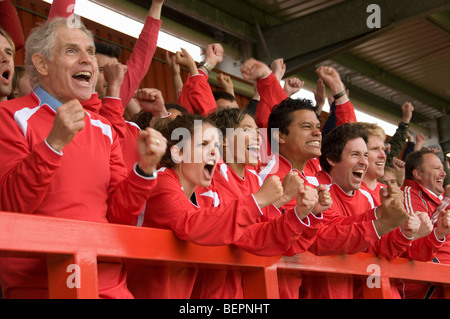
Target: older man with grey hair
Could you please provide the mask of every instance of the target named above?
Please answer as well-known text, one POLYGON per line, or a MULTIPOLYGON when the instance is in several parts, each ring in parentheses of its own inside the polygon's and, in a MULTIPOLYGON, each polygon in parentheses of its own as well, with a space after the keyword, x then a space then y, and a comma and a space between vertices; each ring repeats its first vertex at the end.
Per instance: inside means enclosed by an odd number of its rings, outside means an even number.
MULTIPOLYGON (((0 103, 0 120, 2 129, 0 133, 0 210, 14 212, 59 217, 98 222, 132 224, 140 213, 152 188, 156 185, 156 168, 166 148, 166 142, 159 132, 152 129, 142 130, 138 137, 139 160, 128 175, 123 161, 118 138, 108 121, 97 114, 84 110, 80 102, 90 98, 98 71, 92 34, 82 24, 76 25, 63 18, 55 18, 36 28, 29 36, 26 43, 26 67, 36 88, 30 95, 0 103)), ((1 257, 0 262, 0 282, 5 298, 48 298, 48 292, 46 260, 37 258, 21 258, 1 257)), ((98 280, 99 296, 106 298, 132 298, 131 294, 126 287, 126 273, 121 263, 98 263, 98 280)))

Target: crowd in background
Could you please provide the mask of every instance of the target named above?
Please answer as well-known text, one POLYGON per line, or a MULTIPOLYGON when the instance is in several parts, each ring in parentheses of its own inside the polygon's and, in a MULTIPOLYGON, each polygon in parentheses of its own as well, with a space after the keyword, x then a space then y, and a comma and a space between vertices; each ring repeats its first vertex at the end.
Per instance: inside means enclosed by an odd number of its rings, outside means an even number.
MULTIPOLYGON (((241 67, 242 78, 254 82, 254 95, 247 105, 238 105, 231 79, 226 73, 218 76, 220 89, 212 90, 207 76, 223 61, 224 50, 220 42, 207 45, 204 60, 198 65, 186 50, 165 54, 176 94, 171 101, 165 101, 159 88, 139 88, 151 65, 161 24, 160 16, 164 0, 153 0, 140 35, 126 64, 120 63, 120 48, 110 43, 94 41, 94 35, 81 23, 75 27, 67 22, 74 9, 75 0, 54 0, 47 21, 37 26, 25 40, 15 9, 8 0, 0 0, 0 120, 2 129, 0 135, 0 210, 100 222, 169 229, 180 239, 202 245, 231 245, 261 256, 290 256, 308 251, 317 255, 349 254, 366 252, 390 259, 401 258, 450 264, 450 247, 446 239, 450 231, 450 178, 448 161, 439 145, 428 145, 425 135, 411 135, 410 128, 414 107, 409 101, 401 106, 403 117, 394 135, 388 139, 383 129, 375 123, 362 123, 357 121, 349 93, 335 68, 323 66, 316 68, 317 84, 313 100, 290 98, 302 89, 304 83, 296 77, 284 78, 286 67, 281 57, 269 65, 254 59, 247 60, 241 67), (25 51, 25 66, 14 66, 14 53, 23 47, 25 51), (322 126, 318 118, 327 99, 331 110, 322 126), (190 73, 184 82, 180 72, 183 67, 190 73)), ((99 297, 107 298, 243 298, 242 272, 238 270, 201 269, 187 266, 147 265, 128 262, 98 262, 99 297)), ((363 280, 341 276, 315 276, 296 273, 278 273, 280 298, 303 299, 363 298, 363 280)), ((0 282, 3 298, 49 298, 45 258, 0 257, 0 282)), ((392 298, 444 298, 443 288, 429 284, 398 281, 391 285, 392 298)))

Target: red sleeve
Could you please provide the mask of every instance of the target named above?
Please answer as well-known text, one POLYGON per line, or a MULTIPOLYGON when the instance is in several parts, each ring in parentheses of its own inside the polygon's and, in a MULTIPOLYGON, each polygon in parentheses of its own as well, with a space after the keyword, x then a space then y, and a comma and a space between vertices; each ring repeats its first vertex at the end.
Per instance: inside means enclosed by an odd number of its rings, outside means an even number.
POLYGON ((2 106, 0 109, 0 127, 2 127, 2 132, 0 140, 0 179, 0 210, 15 212, 23 212, 34 213, 46 195, 55 174, 62 162, 62 155, 56 153, 43 141, 31 147, 30 141, 26 138, 14 119, 14 111, 8 106, 2 106))
POLYGON ((315 241, 308 250, 317 255, 344 254, 348 254, 365 251, 368 247, 376 242, 379 238, 370 216, 373 216, 373 210, 369 210, 368 212, 351 216, 344 216, 332 207, 323 213, 324 216, 323 225, 319 230, 315 241))
POLYGON ((50 11, 47 19, 51 19, 57 17, 68 17, 74 13, 75 5, 76 0, 54 0, 51 6, 50 11))
POLYGON ((420 261, 431 261, 436 255, 439 250, 445 243, 445 241, 439 241, 436 237, 434 229, 429 235, 418 239, 413 241, 410 247, 406 251, 403 256, 410 259, 420 261))
MULTIPOLYGON (((26 145, 18 138, 15 142, 17 143, 10 144, 14 140, 2 138, 0 142, 1 154, 2 168, 0 171, 1 180, 0 189, 1 199, 0 204, 1 210, 15 212, 23 212, 34 213, 39 206, 46 195, 54 176, 62 161, 62 156, 53 151, 45 142, 41 142, 34 147, 32 151, 29 151, 26 145)), ((6 126, 1 126, 6 129, 6 126)))
MULTIPOLYGON (((278 218, 268 221, 251 225, 247 227, 247 229, 235 244, 238 247, 251 253, 262 256, 272 256, 284 254, 299 238, 304 230, 308 228, 310 223, 308 218, 300 221, 293 208, 282 214, 280 214, 278 218)), ((269 205, 266 209, 276 209, 273 205, 269 205)))
POLYGON ((131 122, 125 122, 126 126, 125 135, 124 139, 121 141, 121 145, 123 158, 128 170, 129 171, 134 168, 134 164, 139 161, 139 157, 137 139, 140 129, 135 123, 131 122))
POLYGON ((15 46, 16 52, 24 46, 25 42, 23 31, 16 9, 10 2, 9 0, 4 0, 6 1, 0 2, 0 27, 4 29, 13 40, 15 46))
POLYGON ((110 183, 108 187, 108 195, 109 200, 107 217, 110 222, 124 224, 134 224, 137 218, 143 209, 151 191, 155 187, 157 182, 156 178, 148 178, 138 175, 134 169, 127 175, 127 169, 123 160, 121 148, 119 140, 115 131, 113 131, 113 143, 111 148, 110 163, 110 183))
POLYGON ((274 106, 278 104, 282 101, 287 98, 286 94, 275 75, 272 73, 265 78, 259 79, 257 81, 257 89, 260 96, 260 100, 259 100, 255 115, 255 121, 259 128, 267 128, 268 124, 268 119, 271 112, 274 106))
POLYGON ((350 123, 357 122, 356 116, 354 110, 353 104, 349 100, 343 104, 337 105, 336 106, 335 114, 337 119, 336 126, 342 125, 342 124, 346 123, 350 123))
POLYGON ((109 97, 105 97, 103 100, 102 107, 99 113, 107 119, 117 133, 121 147, 124 162, 125 162, 128 172, 132 170, 135 164, 139 159, 137 145, 137 138, 140 128, 132 122, 126 122, 123 117, 123 108, 121 99, 109 97))
POLYGON ((123 114, 123 109, 122 102, 120 98, 106 97, 102 101, 102 106, 99 112, 99 114, 106 118, 110 122, 114 129, 117 133, 120 141, 124 140, 126 133, 126 124, 122 114, 123 114))
POLYGON ((324 226, 322 222, 323 218, 323 214, 321 217, 317 217, 310 213, 309 217, 310 223, 310 227, 302 232, 301 237, 286 251, 285 255, 290 256, 298 253, 302 253, 308 250, 314 242, 316 238, 319 229, 324 226))
POLYGON ((419 196, 417 190, 409 186, 406 186, 402 188, 404 195, 404 204, 405 208, 409 215, 410 214, 416 212, 428 212, 428 208, 426 205, 419 196))
POLYGON ((225 245, 234 243, 241 237, 247 226, 255 223, 257 219, 261 217, 261 212, 252 195, 245 196, 238 200, 220 203, 217 207, 212 206, 204 207, 194 206, 185 195, 176 177, 172 176, 164 172, 158 175, 158 187, 151 194, 146 206, 146 210, 144 220, 144 226, 171 229, 180 239, 203 245, 225 245))
MULTIPOLYGON (((439 249, 444 243, 437 240, 437 239, 433 230, 429 235, 418 239, 413 241, 412 245, 407 250, 404 255, 406 257, 410 259, 422 261, 429 261, 433 259, 439 249)), ((428 212, 429 209, 419 196, 417 190, 409 186, 403 187, 404 197, 404 204, 406 209, 409 214, 416 212, 428 212)))
POLYGON ((401 256, 409 247, 412 243, 412 239, 409 239, 404 236, 399 228, 397 228, 392 231, 382 236, 380 240, 376 242, 370 247, 368 248, 367 252, 372 253, 380 257, 384 257, 390 259, 394 259, 401 256))
POLYGON ((186 82, 183 86, 180 96, 177 102, 179 104, 187 109, 189 113, 198 114, 206 116, 217 108, 217 105, 215 100, 209 83, 207 74, 200 70, 198 75, 190 76, 186 82))
POLYGON ((129 59, 126 64, 128 68, 123 81, 120 91, 120 97, 122 100, 124 109, 127 106, 143 79, 146 75, 150 66, 153 57, 156 50, 159 30, 162 22, 158 19, 154 19, 151 15, 147 17, 142 30, 136 42, 129 59))

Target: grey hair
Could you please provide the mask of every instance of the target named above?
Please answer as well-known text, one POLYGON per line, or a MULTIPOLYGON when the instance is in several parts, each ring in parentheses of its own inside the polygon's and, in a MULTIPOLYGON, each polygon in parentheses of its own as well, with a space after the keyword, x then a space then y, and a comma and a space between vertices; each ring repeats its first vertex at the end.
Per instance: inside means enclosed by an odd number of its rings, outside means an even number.
POLYGON ((58 29, 63 26, 69 28, 77 28, 86 33, 86 34, 94 46, 94 37, 91 31, 87 29, 81 21, 77 21, 76 26, 70 19, 62 17, 57 17, 47 21, 33 29, 31 33, 28 37, 25 44, 25 67, 27 72, 29 73, 31 85, 36 88, 40 81, 40 76, 36 69, 32 60, 33 55, 37 53, 43 55, 46 59, 50 60, 52 56, 52 52, 55 42, 55 34, 58 29))

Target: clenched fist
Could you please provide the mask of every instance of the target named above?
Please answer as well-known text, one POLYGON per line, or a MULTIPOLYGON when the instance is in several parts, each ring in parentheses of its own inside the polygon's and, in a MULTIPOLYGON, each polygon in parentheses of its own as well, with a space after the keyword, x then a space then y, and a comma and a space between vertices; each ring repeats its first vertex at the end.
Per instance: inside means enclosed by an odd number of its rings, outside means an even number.
POLYGON ((279 177, 275 175, 271 175, 264 182, 260 189, 253 195, 258 205, 262 208, 272 204, 279 200, 283 193, 283 187, 279 177))
POLYGON ((167 140, 163 137, 161 133, 149 127, 144 130, 140 131, 138 137, 138 147, 139 159, 138 164, 142 171, 149 175, 152 175, 156 169, 166 151, 167 145, 167 140))
POLYGON ((311 186, 301 184, 298 191, 297 200, 296 212, 298 217, 302 219, 308 216, 312 211, 315 206, 319 200, 319 196, 318 192, 315 188, 309 187, 311 186))
POLYGON ((61 152, 64 147, 71 142, 77 133, 85 127, 84 119, 85 113, 80 101, 73 99, 58 107, 56 113, 52 128, 46 140, 49 145, 56 151, 61 152))

